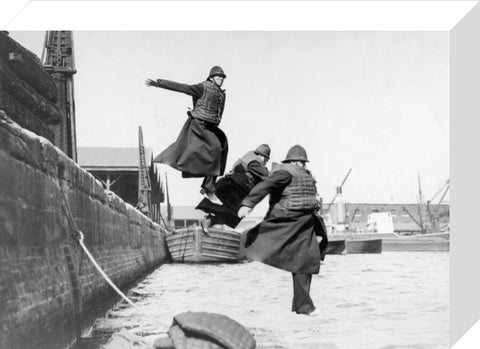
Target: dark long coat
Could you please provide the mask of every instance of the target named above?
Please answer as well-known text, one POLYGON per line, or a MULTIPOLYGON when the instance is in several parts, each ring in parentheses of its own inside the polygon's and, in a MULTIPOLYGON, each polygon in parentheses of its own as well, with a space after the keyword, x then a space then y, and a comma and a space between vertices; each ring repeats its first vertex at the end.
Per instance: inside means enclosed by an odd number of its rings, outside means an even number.
POLYGON ((220 199, 223 204, 216 204, 205 198, 195 208, 214 215, 212 224, 224 224, 234 228, 239 224, 241 220, 237 215, 241 202, 248 194, 251 187, 241 182, 248 182, 248 179, 245 173, 235 173, 235 172, 219 179, 216 183, 215 188, 216 186, 215 194, 220 199))
MULTIPOLYGON (((153 161, 158 163, 162 163, 170 166, 182 172, 182 177, 195 177, 220 176, 224 174, 227 159, 228 149, 228 143, 227 138, 223 131, 216 125, 193 117, 188 113, 188 117, 176 141, 157 156, 153 161)), ((184 93, 192 97, 193 106, 195 106, 199 98, 203 95, 204 89, 203 83, 193 85, 189 85, 163 79, 156 80, 157 87, 177 92, 184 93)))
POLYGON ((182 172, 183 177, 193 177, 216 176, 224 175, 228 151, 228 142, 226 137, 222 130, 216 126, 198 119, 193 118, 189 116, 182 129, 176 141, 156 157, 153 161, 168 165, 182 172))
MULTIPOLYGON (((247 232, 245 245, 247 257, 293 273, 308 274, 319 274, 320 262, 323 257, 328 240, 324 223, 320 217, 313 211, 298 211, 274 209, 270 208, 263 221, 247 232), (315 236, 322 236, 320 247, 315 236)), ((284 171, 277 171, 264 181, 256 185, 242 204, 252 208, 268 194, 283 190, 291 180, 291 175, 284 171)), ((274 206, 275 202, 270 202, 270 207, 274 206)))
POLYGON ((313 213, 306 213, 299 211, 287 211, 274 209, 269 212, 263 221, 249 231, 248 230, 245 246, 247 249, 247 257, 250 259, 260 261, 264 263, 293 273, 308 274, 319 274, 321 254, 316 235, 325 236, 323 239, 326 241, 326 233, 323 229, 318 217, 313 213))
POLYGON ((211 202, 207 199, 203 199, 196 208, 202 210, 207 213, 215 215, 211 224, 225 224, 233 228, 237 226, 241 220, 237 215, 239 209, 242 201, 249 193, 253 186, 260 181, 268 176, 268 169, 259 161, 253 159, 248 165, 246 170, 241 164, 236 165, 231 172, 218 180, 215 185, 215 194, 223 204, 216 204, 211 202))

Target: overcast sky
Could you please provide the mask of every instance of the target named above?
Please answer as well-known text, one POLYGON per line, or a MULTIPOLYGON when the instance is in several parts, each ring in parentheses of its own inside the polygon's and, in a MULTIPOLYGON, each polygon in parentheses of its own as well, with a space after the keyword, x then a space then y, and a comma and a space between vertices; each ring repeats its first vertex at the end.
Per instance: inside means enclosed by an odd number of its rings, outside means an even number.
MULTIPOLYGON (((417 175, 420 174, 425 198, 430 199, 449 177, 448 32, 118 32, 92 32, 74 32, 76 69, 75 90, 78 146, 103 146, 136 147, 138 143, 138 126, 142 126, 145 145, 152 148, 155 156, 175 140, 186 118, 187 109, 193 105, 187 95, 145 86, 144 81, 149 78, 163 78, 190 84, 202 82, 213 65, 221 65, 228 76, 223 86, 227 91, 227 99, 221 127, 228 137, 230 148, 227 167, 231 166, 242 154, 262 143, 269 143, 272 148, 272 161, 282 161, 291 145, 300 144, 306 148, 310 160, 309 167, 317 179, 319 192, 327 203, 332 199, 337 187, 351 167, 353 171, 344 186, 344 196, 350 202, 416 203, 418 191, 417 175)), ((201 198, 199 192, 201 179, 182 179, 180 173, 161 165, 161 173, 168 172, 172 205, 196 205, 201 198)), ((45 32, 9 32, 13 38, 40 56, 45 32)))

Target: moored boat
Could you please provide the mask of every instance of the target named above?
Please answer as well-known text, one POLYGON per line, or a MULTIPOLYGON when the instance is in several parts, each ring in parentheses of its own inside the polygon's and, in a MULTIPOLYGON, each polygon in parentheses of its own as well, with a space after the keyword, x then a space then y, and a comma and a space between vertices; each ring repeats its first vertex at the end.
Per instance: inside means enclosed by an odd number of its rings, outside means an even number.
POLYGON ((192 228, 179 229, 172 233, 166 236, 166 242, 173 262, 188 263, 218 262, 231 263, 239 262, 240 239, 241 234, 232 230, 210 228, 208 234, 204 232, 201 227, 190 227, 192 228))
POLYGON ((402 252, 407 251, 426 252, 430 251, 435 252, 449 252, 449 232, 440 232, 442 233, 420 234, 401 236, 395 239, 384 239, 383 243, 384 251, 395 251, 402 252))
POLYGON ((346 249, 348 254, 352 254, 373 253, 382 253, 382 239, 368 239, 366 240, 346 240, 346 249))
POLYGON ((326 250, 326 254, 341 254, 346 253, 346 244, 345 240, 334 240, 330 241, 329 239, 326 250))
POLYGON ((383 240, 383 247, 384 251, 394 251, 398 252, 411 251, 422 252, 420 251, 445 252, 449 252, 449 241, 444 239, 435 239, 437 240, 422 238, 424 239, 416 239, 401 238, 393 240, 383 240))
MULTIPOLYGON (((362 239, 344 238, 339 234, 334 235, 329 235, 328 239, 329 239, 326 251, 326 254, 348 254, 371 253, 382 253, 382 239, 362 239)), ((317 237, 317 241, 320 242, 320 238, 317 237)))
POLYGON ((399 238, 406 239, 424 240, 425 239, 436 239, 440 241, 440 239, 445 240, 449 240, 450 232, 440 232, 438 233, 418 234, 399 236, 399 238))
POLYGON ((357 234, 339 233, 337 234, 329 234, 328 237, 327 254, 340 254, 344 253, 348 254, 373 253, 382 253, 382 244, 383 238, 377 237, 373 237, 374 234, 357 234), (339 252, 342 247, 343 245, 343 250, 339 252))

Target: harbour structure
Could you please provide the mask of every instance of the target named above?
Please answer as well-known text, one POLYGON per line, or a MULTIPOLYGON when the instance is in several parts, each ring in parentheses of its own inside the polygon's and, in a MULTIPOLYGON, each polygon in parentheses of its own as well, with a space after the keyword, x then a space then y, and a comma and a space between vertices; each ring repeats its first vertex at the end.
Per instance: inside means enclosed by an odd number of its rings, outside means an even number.
POLYGON ((9 37, 8 32, 0 32, 0 109, 7 113, 9 118, 20 126, 45 138, 57 146, 53 130, 60 122, 63 117, 57 104, 58 98, 57 88, 54 81, 42 66, 39 58, 9 37))
MULTIPOLYGON (((368 216, 373 213, 386 212, 390 213, 393 223, 393 232, 399 234, 417 234, 421 232, 421 229, 417 223, 419 214, 417 203, 398 203, 394 204, 388 203, 349 203, 347 202, 342 210, 344 210, 346 226, 345 232, 359 232, 367 230, 367 226, 368 216), (411 215, 407 214, 404 208, 411 212, 411 215)), ((195 210, 194 206, 173 206, 173 220, 177 228, 181 228, 194 225, 199 225, 203 215, 203 211, 195 210)), ((433 205, 430 205, 431 212, 438 218, 440 226, 444 229, 448 229, 449 219, 449 204, 433 205)), ((237 230, 244 230, 252 227, 263 219, 260 215, 259 217, 249 216, 240 223, 237 230)), ((326 217, 331 221, 336 222, 338 210, 335 203, 330 206, 332 214, 326 217)), ((323 204, 323 212, 327 212, 328 204, 323 204)))
POLYGON ((201 221, 205 218, 205 214, 203 211, 195 209, 195 207, 193 206, 172 205, 171 214, 171 222, 172 226, 176 229, 186 228, 194 226, 200 226, 201 221))
POLYGON ((387 229, 387 232, 393 232, 403 234, 420 234, 435 233, 449 230, 449 205, 442 203, 449 189, 449 180, 446 181, 432 197, 430 200, 426 200, 421 186, 420 175, 418 175, 418 192, 416 204, 372 203, 349 203, 343 195, 343 187, 349 176, 352 171, 350 168, 340 185, 336 187, 336 192, 329 204, 325 206, 322 199, 320 201, 321 205, 320 213, 324 218, 329 229, 329 233, 339 233, 348 231, 361 232, 373 232, 378 231, 377 223, 384 223, 381 225, 388 226, 386 220, 390 220, 391 227, 387 229), (434 201, 440 194, 442 194, 439 201, 434 205, 434 201), (376 222, 379 219, 384 222, 376 222))
POLYGON ((346 201, 343 195, 343 186, 351 173, 352 169, 350 168, 340 185, 336 187, 336 192, 333 198, 329 204, 325 209, 323 206, 323 200, 321 200, 320 207, 320 213, 323 217, 324 214, 330 214, 333 205, 336 218, 336 224, 335 226, 337 231, 343 231, 348 229, 347 217, 346 210, 346 201))
POLYGON ((81 339, 83 329, 89 325, 86 315, 115 299, 115 294, 105 277, 98 273, 92 261, 83 257, 87 250, 108 278, 120 288, 127 287, 163 263, 167 257, 165 229, 114 193, 106 190, 101 182, 75 162, 74 122, 67 117, 65 106, 72 107, 73 95, 58 93, 61 89, 43 66, 39 58, 10 38, 7 32, 0 32, 0 183, 0 283, 2 287, 0 294, 0 327, 0 348, 64 348, 81 339))
MULTIPOLYGON (((152 203, 152 188, 151 181, 149 173, 149 168, 146 163, 145 148, 143 142, 143 134, 141 126, 139 128, 139 152, 138 175, 138 182, 137 191, 138 193, 137 206, 142 212, 148 216, 151 216, 153 208, 152 203)), ((155 169, 151 163, 152 169, 155 169)))
MULTIPOLYGON (((420 220, 420 213, 418 210, 418 204, 413 203, 345 203, 345 219, 348 225, 347 231, 363 231, 367 230, 367 226, 368 216, 373 213, 388 212, 391 216, 393 223, 393 232, 400 234, 415 234, 422 233, 422 228, 418 223, 420 220)), ((448 204, 432 205, 430 207, 431 214, 438 218, 438 225, 441 230, 448 230, 449 222, 449 215, 450 209, 448 204)), ((337 219, 335 211, 333 209, 330 218, 334 223, 337 219)))
POLYGON ((135 147, 78 147, 78 162, 81 167, 90 173, 101 182, 105 190, 113 192, 125 201, 133 206, 138 207, 145 213, 148 213, 156 223, 161 223, 160 210, 160 206, 165 200, 165 195, 163 185, 158 172, 152 160, 152 148, 144 147, 142 151, 135 147))
MULTIPOLYGON (((138 203, 138 182, 139 150, 135 147, 78 147, 78 164, 100 181, 106 190, 114 192, 126 202, 134 206, 138 203)), ((146 147, 145 152, 148 166, 150 165, 152 150, 146 147)))
POLYGON ((74 74, 76 74, 74 49, 73 40, 73 33, 70 31, 47 31, 42 54, 42 63, 46 71, 52 78, 56 86, 58 97, 57 103, 61 116, 59 123, 51 127, 54 134, 54 144, 73 160, 77 162, 77 148, 76 125, 75 112, 74 89, 74 74))

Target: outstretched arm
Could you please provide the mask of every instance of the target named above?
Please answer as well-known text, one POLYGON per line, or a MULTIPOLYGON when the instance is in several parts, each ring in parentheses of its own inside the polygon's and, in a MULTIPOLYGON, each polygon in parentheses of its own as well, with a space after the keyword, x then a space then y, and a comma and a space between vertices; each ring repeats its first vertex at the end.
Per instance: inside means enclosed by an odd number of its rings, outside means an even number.
POLYGON ((184 93, 191 96, 195 98, 200 98, 204 92, 203 84, 201 83, 194 85, 189 85, 163 79, 159 79, 155 80, 151 79, 145 81, 146 85, 165 89, 174 91, 184 93))
POLYGON ((238 216, 241 218, 245 217, 253 208, 269 194, 276 190, 281 190, 287 186, 290 182, 292 177, 287 171, 280 170, 273 173, 267 178, 263 181, 259 183, 252 189, 247 197, 242 201, 240 211, 239 209, 238 216))
POLYGON ((149 79, 148 78, 145 82, 146 85, 150 87, 151 86, 158 87, 156 80, 149 79))
POLYGON ((265 180, 268 176, 268 169, 262 164, 258 161, 253 161, 248 164, 247 169, 251 174, 261 180, 265 180))

